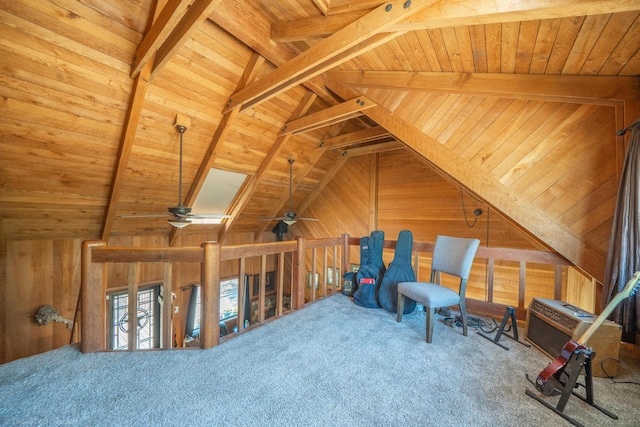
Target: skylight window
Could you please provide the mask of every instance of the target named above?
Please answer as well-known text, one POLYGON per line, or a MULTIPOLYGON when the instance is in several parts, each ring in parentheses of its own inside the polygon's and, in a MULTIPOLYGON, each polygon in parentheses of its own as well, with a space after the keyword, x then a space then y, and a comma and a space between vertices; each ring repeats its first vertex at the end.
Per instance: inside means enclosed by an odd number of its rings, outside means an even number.
MULTIPOLYGON (((197 196, 191 213, 195 215, 202 214, 224 214, 235 197, 247 176, 244 174, 211 168, 197 196)), ((190 221, 194 224, 196 223, 205 224, 220 224, 222 220, 214 218, 194 218, 190 221)))

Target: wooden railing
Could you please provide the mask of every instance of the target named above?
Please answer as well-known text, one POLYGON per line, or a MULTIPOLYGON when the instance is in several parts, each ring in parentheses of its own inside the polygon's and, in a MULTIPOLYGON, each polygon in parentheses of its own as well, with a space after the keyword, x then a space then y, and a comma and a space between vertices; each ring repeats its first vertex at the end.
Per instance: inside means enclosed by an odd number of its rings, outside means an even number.
MULTIPOLYGON (((127 289, 129 302, 137 301, 138 283, 136 279, 139 263, 163 263, 163 295, 170 296, 174 290, 172 272, 173 263, 200 263, 201 308, 200 319, 200 346, 207 349, 220 343, 220 325, 219 321, 221 266, 224 261, 239 260, 238 278, 245 277, 246 259, 260 257, 260 287, 258 299, 259 324, 266 320, 265 296, 266 281, 266 256, 278 254, 276 293, 276 317, 284 314, 285 277, 290 277, 291 310, 304 308, 307 272, 311 270, 311 278, 317 274, 321 277, 319 293, 311 292, 310 301, 314 302, 317 298, 339 290, 338 263, 338 251, 342 248, 343 239, 337 238, 310 240, 300 237, 293 241, 231 246, 223 246, 215 242, 205 242, 199 247, 171 248, 151 248, 107 247, 103 241, 88 241, 83 243, 82 254, 82 281, 81 350, 85 352, 107 351, 106 297, 107 293, 106 270, 108 263, 131 263, 127 289), (329 279, 326 274, 330 250, 334 277, 329 279), (292 261, 289 269, 285 268, 284 256, 290 252, 292 261), (322 270, 317 272, 318 252, 322 253, 322 270), (332 286, 327 285, 331 279, 332 286)), ((245 286, 238 286, 238 333, 245 329, 245 286)), ((170 325, 173 313, 171 303, 162 304, 161 325, 170 325)), ((161 348, 167 349, 172 347, 171 327, 162 327, 161 348)), ((128 350, 135 350, 137 337, 135 328, 128 328, 128 350)), ((137 304, 128 303, 128 319, 137 319, 137 304)))
MULTIPOLYGON (((260 257, 260 288, 258 298, 259 325, 266 321, 265 298, 266 256, 278 254, 276 293, 276 316, 284 316, 285 277, 289 280, 288 289, 291 299, 291 310, 302 309, 307 302, 312 303, 318 299, 341 290, 341 279, 337 271, 346 272, 350 269, 350 250, 352 246, 359 247, 360 239, 344 235, 338 238, 318 239, 297 238, 293 241, 231 246, 223 246, 214 242, 205 242, 199 247, 171 248, 150 248, 108 247, 102 241, 87 241, 82 244, 82 288, 81 351, 86 352, 107 351, 106 293, 106 266, 110 263, 131 263, 128 285, 129 301, 136 301, 138 289, 137 270, 140 263, 163 263, 163 295, 171 295, 173 287, 172 267, 174 263, 200 263, 201 307, 200 348, 207 348, 220 344, 220 294, 221 266, 224 261, 239 260, 238 277, 245 277, 246 259, 260 257), (291 265, 285 266, 285 254, 290 254, 291 265), (314 278, 318 276, 318 291, 315 290, 314 278), (305 298, 305 286, 310 290, 305 298)), ((525 297, 527 263, 549 265, 554 271, 553 298, 559 300, 562 286, 562 268, 571 264, 559 255, 542 251, 479 247, 473 269, 480 269, 480 263, 486 265, 486 297, 482 300, 467 298, 467 306, 470 311, 497 314, 503 313, 505 305, 496 303, 493 296, 495 264, 496 260, 518 262, 516 315, 522 320, 526 314, 525 297)), ((433 243, 413 242, 413 266, 418 279, 428 280, 428 276, 423 278, 430 263, 425 262, 433 251, 433 243)), ((245 286, 238 286, 238 334, 244 331, 245 286)), ((161 325, 170 325, 173 316, 171 304, 162 304, 161 325)), ((167 349, 172 347, 171 327, 162 327, 161 348, 167 349)), ((129 328, 128 350, 136 350, 135 328, 129 328)), ((128 319, 136 319, 136 303, 129 303, 128 319)), ((384 249, 395 249, 397 241, 385 240, 384 249)))

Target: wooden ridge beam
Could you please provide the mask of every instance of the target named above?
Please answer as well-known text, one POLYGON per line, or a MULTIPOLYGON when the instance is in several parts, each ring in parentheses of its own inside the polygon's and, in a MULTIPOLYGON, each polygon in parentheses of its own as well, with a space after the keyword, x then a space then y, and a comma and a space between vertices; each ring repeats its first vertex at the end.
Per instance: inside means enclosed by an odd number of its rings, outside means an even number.
POLYGON ((253 84, 239 91, 231 96, 227 104, 227 110, 241 106, 241 111, 278 94, 348 60, 357 55, 374 48, 394 38, 400 34, 383 35, 384 31, 399 21, 405 20, 436 1, 434 0, 415 1, 410 7, 404 7, 406 2, 395 0, 381 6, 314 46, 279 67, 253 84))
POLYGON ((411 90, 420 90, 434 92, 460 93, 484 96, 502 96, 512 98, 558 100, 565 102, 571 101, 603 105, 614 105, 620 101, 636 101, 640 92, 640 79, 634 76, 541 75, 490 73, 460 73, 385 71, 331 71, 327 73, 334 79, 346 85, 373 88, 411 90))
POLYGON ((296 134, 306 132, 350 119, 361 115, 363 110, 377 105, 372 101, 364 96, 360 96, 342 103, 303 117, 287 122, 283 127, 280 134, 296 134))
MULTIPOLYGON (((367 110, 365 114, 381 126, 388 130, 400 141, 435 168, 461 185, 469 189, 523 228, 598 280, 604 280, 605 255, 597 248, 588 247, 582 239, 513 193, 505 186, 480 168, 462 159, 459 155, 411 124, 394 115, 383 107, 377 106, 367 110)), ((328 77, 326 81, 328 88, 346 99, 359 95, 354 90, 328 77)))

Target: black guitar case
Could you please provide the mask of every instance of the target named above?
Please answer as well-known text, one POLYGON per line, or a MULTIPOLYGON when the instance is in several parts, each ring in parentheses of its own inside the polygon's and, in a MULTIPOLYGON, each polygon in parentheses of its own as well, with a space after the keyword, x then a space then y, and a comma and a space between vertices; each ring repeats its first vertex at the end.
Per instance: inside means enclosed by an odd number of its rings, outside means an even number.
MULTIPOLYGON (((390 264, 383 277, 378 290, 378 301, 380 306, 393 313, 397 313, 397 285, 401 282, 411 282, 416 280, 415 274, 412 267, 411 263, 413 239, 411 231, 406 230, 402 230, 399 234, 393 261, 390 264)), ((410 313, 414 311, 416 304, 413 300, 406 298, 403 314, 410 313)))
POLYGON ((384 275, 386 268, 382 259, 382 253, 384 237, 384 232, 380 231, 375 231, 371 233, 371 237, 363 237, 360 241, 360 266, 358 271, 355 276, 355 281, 354 286, 358 286, 353 296, 354 296, 354 303, 361 306, 371 308, 379 308, 380 306, 377 300, 376 291, 384 275), (361 283, 362 279, 372 279, 373 283, 361 283))

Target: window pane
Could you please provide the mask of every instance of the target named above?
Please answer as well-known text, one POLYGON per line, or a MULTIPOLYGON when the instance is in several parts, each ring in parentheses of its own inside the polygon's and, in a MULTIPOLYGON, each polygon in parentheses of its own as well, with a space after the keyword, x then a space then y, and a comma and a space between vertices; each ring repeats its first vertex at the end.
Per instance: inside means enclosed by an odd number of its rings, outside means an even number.
POLYGON ((219 283, 221 288, 220 293, 220 320, 225 320, 229 318, 237 316, 238 310, 238 277, 230 279, 224 280, 219 283))
MULTIPOLYGON (((137 342, 137 349, 149 349, 154 348, 154 344, 157 339, 154 334, 158 315, 156 312, 156 303, 157 287, 152 287, 138 292, 137 316, 134 323, 136 328, 137 342)), ((129 328, 128 309, 128 295, 126 292, 117 294, 110 295, 112 306, 112 349, 117 350, 128 350, 128 332, 129 328)))

